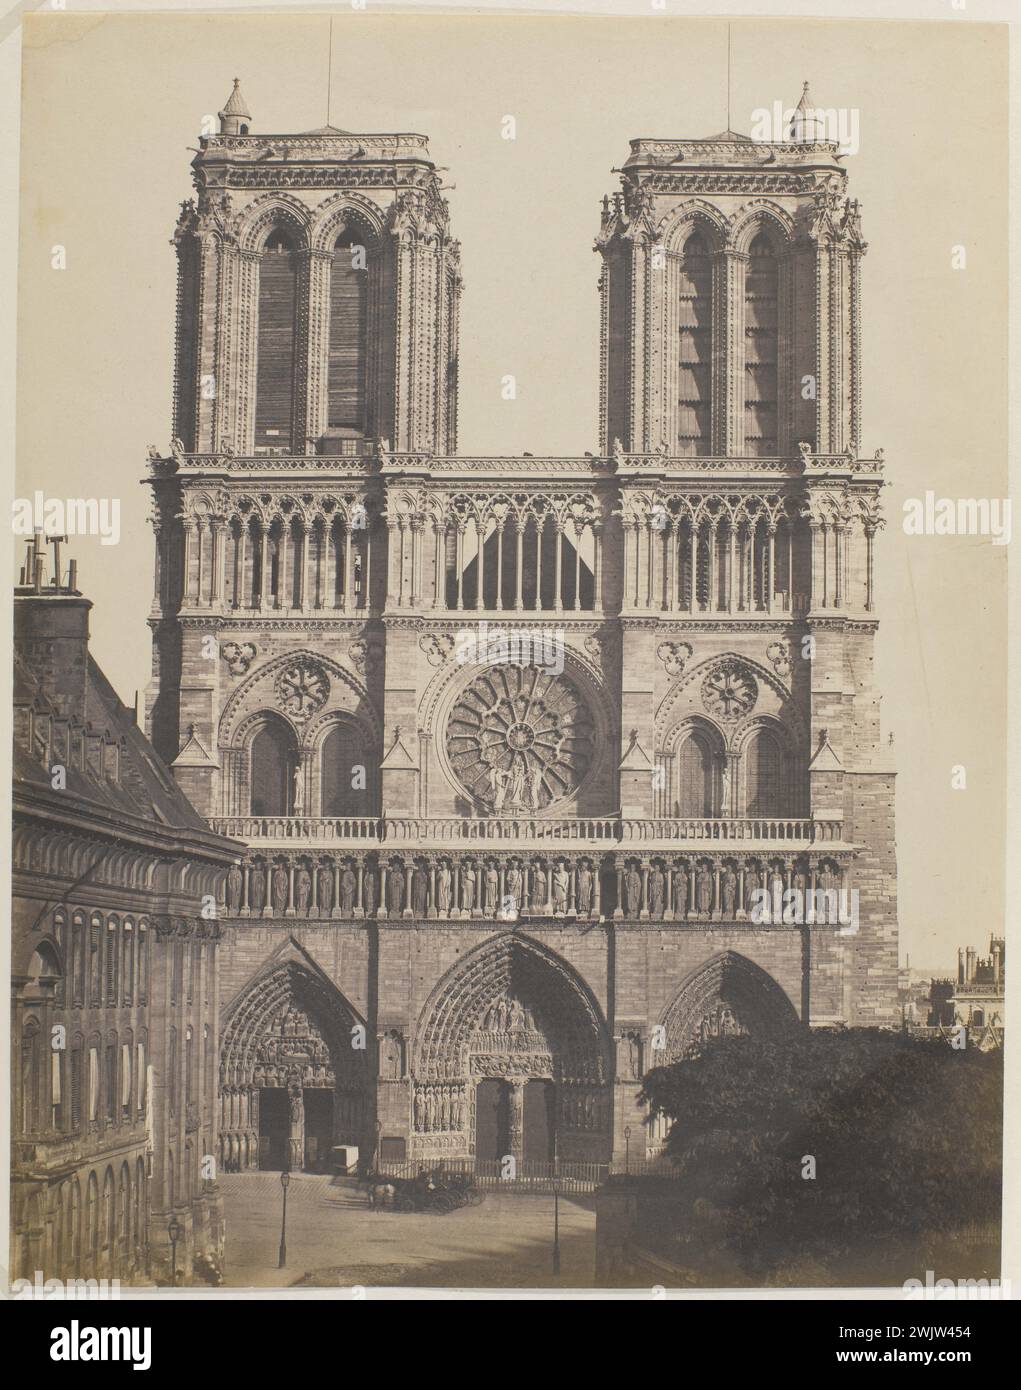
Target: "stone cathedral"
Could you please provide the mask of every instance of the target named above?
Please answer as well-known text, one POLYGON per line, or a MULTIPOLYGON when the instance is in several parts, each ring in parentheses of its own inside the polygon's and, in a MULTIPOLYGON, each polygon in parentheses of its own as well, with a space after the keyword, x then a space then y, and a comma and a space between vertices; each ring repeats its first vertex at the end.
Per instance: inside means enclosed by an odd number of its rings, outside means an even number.
POLYGON ((475 457, 456 452, 460 253, 425 136, 414 134, 256 134, 237 81, 214 134, 202 139, 174 237, 178 268, 173 448, 149 453, 156 555, 147 733, 210 828, 245 847, 225 886, 220 954, 220 1148, 226 1168, 322 1166, 335 1145, 387 1162, 607 1163, 656 1153, 663 1136, 638 1102, 642 1075, 720 1033, 894 1023, 897 967, 893 776, 882 742, 872 654, 877 625, 873 563, 884 461, 861 445, 861 221, 836 147, 796 120, 790 140, 768 145, 728 131, 709 139, 636 139, 594 228, 599 261, 600 403, 596 451, 575 457, 475 457))

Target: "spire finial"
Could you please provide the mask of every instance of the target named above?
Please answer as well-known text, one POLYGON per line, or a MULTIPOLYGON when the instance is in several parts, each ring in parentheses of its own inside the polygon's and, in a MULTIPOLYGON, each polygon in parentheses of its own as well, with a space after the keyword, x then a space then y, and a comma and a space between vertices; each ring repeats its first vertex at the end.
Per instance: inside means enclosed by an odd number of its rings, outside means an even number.
POLYGON ((240 79, 236 76, 233 80, 233 89, 223 109, 218 113, 220 124, 220 134, 231 135, 248 135, 251 114, 240 88, 240 79))

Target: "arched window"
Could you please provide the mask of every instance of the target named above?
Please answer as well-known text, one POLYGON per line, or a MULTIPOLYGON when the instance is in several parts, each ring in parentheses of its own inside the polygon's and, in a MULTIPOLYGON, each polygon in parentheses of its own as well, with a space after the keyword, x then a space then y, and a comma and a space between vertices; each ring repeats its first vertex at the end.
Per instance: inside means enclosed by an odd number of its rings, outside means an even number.
POLYGON ((776 256, 770 239, 761 231, 751 242, 745 284, 745 452, 749 456, 772 456, 778 454, 777 389, 778 335, 777 313, 778 295, 778 268, 776 256))
POLYGON ((122 999, 124 1004, 128 1005, 132 1004, 134 995, 134 927, 130 920, 126 920, 123 927, 122 980, 122 999))
POLYGON ((86 926, 83 914, 77 911, 73 916, 71 931, 71 1003, 76 1007, 83 1005, 85 995, 85 944, 86 926))
POLYGON ((715 805, 714 788, 715 784, 713 755, 708 739, 698 732, 691 732, 682 744, 678 761, 678 814, 683 817, 710 817, 714 815, 715 805))
POLYGON ((87 1186, 85 1221, 87 1257, 91 1263, 91 1268, 95 1269, 98 1256, 99 1242, 99 1203, 98 1180, 94 1171, 89 1174, 87 1186))
POLYGON ((712 270, 709 250, 701 234, 695 231, 686 241, 681 258, 679 281, 678 453, 682 456, 703 456, 711 453, 712 270))
POLYGON ((368 816, 374 813, 376 772, 375 763, 363 732, 352 724, 345 722, 336 725, 322 743, 322 815, 333 817, 368 816))
POLYGON ((79 1178, 75 1176, 69 1186, 68 1208, 65 1229, 65 1265, 73 1271, 81 1257, 81 1194, 79 1178))
POLYGON ((33 1134, 40 1126, 40 1077, 39 1073, 40 1027, 38 1020, 33 1017, 28 1019, 23 1028, 21 1047, 21 1074, 20 1079, 21 1103, 20 1129, 22 1134, 33 1134))
POLYGON ((367 314, 368 306, 369 250, 364 237, 354 230, 345 230, 335 242, 331 268, 328 397, 328 427, 331 433, 347 434, 353 437, 365 436, 366 426, 367 314))
POLYGON ((150 962, 149 951, 149 936, 148 925, 144 922, 140 922, 138 938, 138 961, 137 965, 138 979, 138 1004, 146 1004, 148 995, 150 962))
POLYGON ((102 1216, 103 1244, 112 1251, 116 1244, 116 1209, 113 1170, 108 1167, 104 1178, 102 1216))
POLYGON ((298 265, 293 245, 285 231, 272 232, 260 257, 259 278, 255 425, 255 447, 257 451, 289 451, 293 446, 294 419, 295 339, 298 265))
POLYGON ((106 943, 106 1001, 109 1006, 118 1004, 119 964, 119 922, 116 917, 112 917, 107 924, 106 943))
POLYGON ((783 752, 778 738, 770 730, 758 730, 750 741, 745 755, 746 765, 746 811, 749 816, 770 817, 790 814, 788 781, 783 752))
POLYGON ((146 1183, 145 1164, 143 1158, 138 1158, 136 1165, 136 1170, 134 1192, 134 1244, 140 1255, 144 1252, 147 1245, 146 1226, 147 1217, 146 1208, 146 1183))
POLYGON ((89 947, 89 1002, 94 1006, 102 1006, 102 941, 103 927, 101 918, 96 913, 91 920, 89 947))
POLYGON ((294 757, 293 740, 283 726, 275 721, 269 721, 256 733, 251 746, 251 815, 287 815, 292 807, 294 757))
POLYGON ((118 1223, 120 1240, 124 1256, 129 1257, 132 1244, 131 1199, 131 1179, 129 1165, 124 1161, 121 1169, 120 1178, 118 1223))

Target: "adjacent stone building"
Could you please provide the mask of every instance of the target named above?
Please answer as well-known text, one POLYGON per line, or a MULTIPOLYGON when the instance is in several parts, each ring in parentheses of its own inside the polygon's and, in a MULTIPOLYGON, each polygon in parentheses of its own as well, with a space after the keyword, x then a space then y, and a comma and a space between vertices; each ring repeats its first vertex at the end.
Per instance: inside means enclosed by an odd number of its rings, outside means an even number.
POLYGON ((219 1038, 216 905, 236 849, 197 816, 87 650, 89 601, 78 590, 73 563, 67 580, 59 572, 59 543, 52 580, 45 582, 38 536, 14 603, 11 1277, 167 1281, 170 1275, 169 1224, 176 1221, 178 1282, 213 1275, 222 1253, 222 1221, 215 1172, 219 1038))
POLYGON ((409 133, 256 135, 237 83, 215 135, 202 139, 176 233, 179 276, 173 450, 150 457, 157 553, 147 731, 209 827, 248 845, 228 885, 220 967, 221 1150, 228 1166, 320 1165, 342 1143, 385 1158, 602 1162, 661 1140, 636 1103, 643 1071, 716 1031, 897 1022, 894 781, 882 743, 872 661, 876 627, 874 553, 884 461, 861 447, 861 224, 836 147, 810 136, 769 146, 728 131, 708 140, 635 140, 599 222, 601 384, 597 451, 572 457, 475 457, 455 453, 460 253, 425 136, 409 133), (842 889, 854 911, 822 920, 842 889))

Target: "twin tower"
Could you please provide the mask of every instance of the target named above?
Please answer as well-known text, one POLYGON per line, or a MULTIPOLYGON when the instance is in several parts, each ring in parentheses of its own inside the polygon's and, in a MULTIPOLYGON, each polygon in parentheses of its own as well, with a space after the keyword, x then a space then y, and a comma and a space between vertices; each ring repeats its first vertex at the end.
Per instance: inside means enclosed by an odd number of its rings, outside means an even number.
POLYGON ((244 850, 227 886, 221 954, 223 1145, 229 1162, 250 1166, 289 1143, 293 1162, 335 1143, 376 1144, 389 1159, 560 1157, 601 1163, 623 1150, 643 1071, 713 1032, 891 1020, 897 980, 892 773, 885 761, 872 668, 882 456, 861 451, 861 224, 837 150, 801 124, 798 138, 769 145, 728 131, 707 140, 636 139, 598 224, 600 369, 598 444, 578 457, 482 457, 457 454, 459 249, 425 137, 413 134, 256 135, 238 84, 193 162, 196 195, 179 216, 173 449, 149 451, 157 550, 148 731, 198 811, 244 850), (753 906, 759 889, 801 892, 801 914, 763 922, 753 906), (842 889, 854 900, 854 923, 819 920, 810 895, 842 889), (347 1039, 360 1022, 371 1046, 354 1057, 347 1039))

